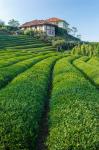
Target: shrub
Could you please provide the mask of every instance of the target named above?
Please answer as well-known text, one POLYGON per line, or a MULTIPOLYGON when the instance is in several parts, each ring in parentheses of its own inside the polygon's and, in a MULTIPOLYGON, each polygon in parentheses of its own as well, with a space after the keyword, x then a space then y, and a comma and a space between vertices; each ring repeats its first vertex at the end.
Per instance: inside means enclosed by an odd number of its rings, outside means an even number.
POLYGON ((0 88, 2 88, 4 86, 14 78, 14 77, 23 72, 27 69, 31 67, 32 67, 32 65, 43 59, 48 57, 49 56, 51 55, 49 54, 44 56, 42 55, 39 56, 38 54, 38 57, 31 58, 23 61, 21 62, 19 62, 10 66, 5 68, 1 68, 0 71, 1 72, 0 75, 0 88))
POLYGON ((24 31, 24 35, 33 36, 34 36, 34 31, 31 29, 27 29, 25 30, 24 31))
POLYGON ((81 55, 93 57, 91 56, 99 56, 99 43, 89 43, 87 44, 79 44, 79 45, 74 47, 72 51, 72 54, 76 54, 81 55))
POLYGON ((76 57, 70 57, 64 58, 58 61, 55 66, 54 68, 53 81, 52 88, 53 86, 50 103, 49 122, 49 133, 47 142, 48 148, 48 150, 94 150, 98 149, 99 144, 98 141, 98 115, 99 97, 99 91, 87 80, 84 77, 71 63, 76 57))
POLYGON ((53 46, 57 48, 57 51, 61 51, 63 47, 64 47, 66 42, 64 41, 66 40, 60 40, 54 41, 53 39, 52 43, 52 47, 53 46))
MULTIPOLYGON (((74 63, 77 67, 79 69, 85 74, 86 74, 86 75, 99 89, 99 69, 96 65, 95 67, 95 63, 94 58, 93 61, 94 61, 93 64, 93 65, 89 63, 88 63, 83 59, 78 59, 74 61, 74 63)), ((98 60, 98 64, 99 66, 99 62, 98 60)))
POLYGON ((2 150, 6 149, 15 150, 19 150, 23 149, 24 150, 35 149, 35 143, 39 130, 39 124, 44 107, 45 102, 46 100, 49 83, 50 75, 52 66, 54 63, 57 57, 53 57, 42 61, 38 63, 29 70, 24 73, 16 78, 10 85, 0 92, 0 104, 2 112, 0 115, 0 134, 2 138, 1 139, 0 149, 2 150))

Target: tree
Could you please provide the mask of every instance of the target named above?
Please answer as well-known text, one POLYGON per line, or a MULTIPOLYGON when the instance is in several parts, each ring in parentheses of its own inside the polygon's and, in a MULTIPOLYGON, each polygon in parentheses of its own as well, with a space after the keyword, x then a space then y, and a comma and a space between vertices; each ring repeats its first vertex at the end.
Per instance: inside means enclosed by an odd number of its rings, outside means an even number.
POLYGON ((68 27, 67 30, 67 32, 68 34, 72 32, 72 29, 68 27))
POLYGON ((71 32, 71 30, 68 23, 66 21, 65 23, 65 29, 67 32, 67 33, 71 32))
POLYGON ((79 34, 78 33, 77 38, 81 40, 81 35, 79 34))
POLYGON ((0 27, 3 27, 5 25, 4 21, 0 20, 0 27))
POLYGON ((76 27, 72 27, 72 31, 74 36, 76 36, 76 34, 78 31, 76 27))
POLYGON ((52 47, 53 46, 57 48, 57 51, 61 51, 63 47, 66 43, 65 40, 60 40, 54 41, 53 39, 52 43, 52 47))
POLYGON ((34 31, 31 29, 26 29, 24 32, 25 35, 34 36, 34 31))
POLYGON ((12 27, 19 27, 20 24, 19 23, 17 20, 11 19, 13 20, 9 20, 8 25, 12 27))

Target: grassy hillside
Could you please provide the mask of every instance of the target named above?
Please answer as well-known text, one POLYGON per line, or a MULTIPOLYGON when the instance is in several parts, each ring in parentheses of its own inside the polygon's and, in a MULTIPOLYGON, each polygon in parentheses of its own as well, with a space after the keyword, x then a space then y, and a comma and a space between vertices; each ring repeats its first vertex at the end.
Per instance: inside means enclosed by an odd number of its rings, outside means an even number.
POLYGON ((58 52, 48 43, 43 42, 35 38, 24 36, 0 35, 0 150, 98 150, 99 145, 98 141, 99 137, 98 132, 99 100, 99 58, 96 56, 91 57, 87 56, 85 57, 78 55, 69 54, 65 52, 63 53, 58 52))

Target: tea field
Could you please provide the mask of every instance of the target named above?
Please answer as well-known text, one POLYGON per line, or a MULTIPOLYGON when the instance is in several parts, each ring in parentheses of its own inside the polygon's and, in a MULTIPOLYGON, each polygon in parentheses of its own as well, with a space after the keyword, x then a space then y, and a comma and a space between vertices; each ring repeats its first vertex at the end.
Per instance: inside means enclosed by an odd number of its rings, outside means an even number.
POLYGON ((71 54, 67 52, 56 52, 55 48, 52 47, 50 43, 46 43, 40 40, 31 37, 23 36, 17 36, 1 35, 0 38, 0 150, 99 150, 99 58, 95 56, 90 57, 71 54))

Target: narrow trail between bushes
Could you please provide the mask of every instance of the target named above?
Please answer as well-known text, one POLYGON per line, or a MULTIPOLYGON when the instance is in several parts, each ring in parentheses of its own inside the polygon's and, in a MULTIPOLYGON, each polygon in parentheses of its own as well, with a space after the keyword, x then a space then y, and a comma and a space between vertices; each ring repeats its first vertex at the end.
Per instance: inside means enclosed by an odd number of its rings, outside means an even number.
POLYGON ((46 90, 48 91, 47 94, 48 92, 47 99, 45 101, 44 110, 42 114, 42 116, 40 124, 39 134, 37 138, 36 145, 36 150, 48 150, 48 148, 46 144, 46 142, 49 132, 48 116, 49 115, 50 107, 50 102, 52 89, 53 77, 53 75, 54 67, 56 63, 59 59, 62 59, 60 58, 56 60, 53 65, 51 69, 49 81, 48 89, 46 90))
POLYGON ((70 63, 79 71, 83 74, 84 78, 90 82, 96 89, 97 90, 99 90, 99 86, 94 83, 95 82, 91 80, 91 79, 87 74, 74 64, 74 62, 75 60, 70 63))

